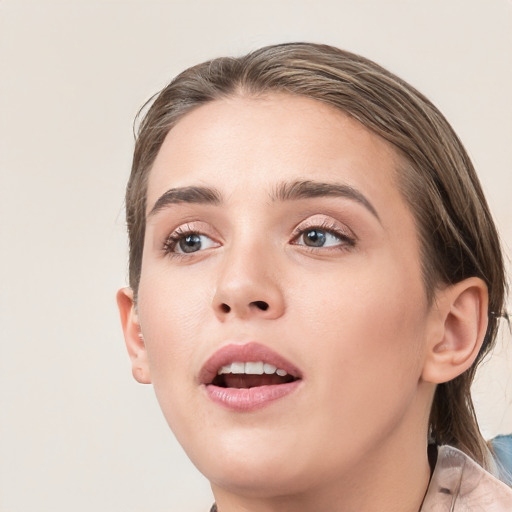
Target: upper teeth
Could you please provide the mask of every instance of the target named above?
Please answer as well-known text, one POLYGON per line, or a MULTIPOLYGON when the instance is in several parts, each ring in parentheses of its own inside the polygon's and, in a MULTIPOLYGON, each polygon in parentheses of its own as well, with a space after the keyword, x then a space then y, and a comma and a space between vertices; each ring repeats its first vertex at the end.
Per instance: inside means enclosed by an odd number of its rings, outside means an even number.
POLYGON ((286 376, 287 372, 271 364, 259 361, 257 362, 234 362, 226 366, 222 366, 218 371, 218 375, 227 374, 255 374, 253 375, 271 374, 275 373, 280 376, 286 376))

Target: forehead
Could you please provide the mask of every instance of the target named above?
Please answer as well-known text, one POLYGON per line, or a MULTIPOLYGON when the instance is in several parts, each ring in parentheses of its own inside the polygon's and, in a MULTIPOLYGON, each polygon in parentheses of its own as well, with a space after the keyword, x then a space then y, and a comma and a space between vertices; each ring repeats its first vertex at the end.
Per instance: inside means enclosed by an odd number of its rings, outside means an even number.
POLYGON ((389 195, 388 199, 401 200, 395 181, 396 170, 400 161, 397 151, 387 142, 341 111, 313 99, 285 94, 272 94, 263 97, 237 96, 211 102, 197 108, 183 117, 168 134, 153 164, 148 183, 148 211, 162 193, 170 188, 194 185, 214 185, 222 189, 229 196, 241 191, 251 191, 251 197, 270 190, 273 183, 298 179, 310 179, 325 182, 335 181, 366 190, 371 195, 389 195))

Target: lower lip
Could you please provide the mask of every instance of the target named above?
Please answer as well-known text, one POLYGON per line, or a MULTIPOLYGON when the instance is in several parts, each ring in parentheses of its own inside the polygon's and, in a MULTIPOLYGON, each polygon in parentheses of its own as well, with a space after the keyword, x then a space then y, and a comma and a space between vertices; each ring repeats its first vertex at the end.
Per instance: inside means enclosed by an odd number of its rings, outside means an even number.
POLYGON ((213 385, 206 385, 206 392, 209 398, 214 402, 231 410, 239 412, 248 412, 259 409, 271 404, 271 403, 288 395, 297 389, 301 381, 297 380, 286 384, 272 385, 238 389, 239 388, 224 388, 213 385))

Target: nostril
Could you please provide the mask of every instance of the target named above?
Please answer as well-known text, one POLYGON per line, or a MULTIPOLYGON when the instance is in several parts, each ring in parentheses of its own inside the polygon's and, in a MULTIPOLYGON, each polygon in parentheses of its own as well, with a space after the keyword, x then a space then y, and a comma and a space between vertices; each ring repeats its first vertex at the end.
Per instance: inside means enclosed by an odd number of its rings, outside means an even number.
POLYGON ((226 304, 221 304, 220 307, 223 313, 229 313, 231 310, 231 308, 226 304))
POLYGON ((221 306, 221 310, 225 313, 229 313, 231 311, 231 307, 224 303, 221 306))
POLYGON ((255 305, 257 308, 263 311, 266 311, 269 307, 268 303, 263 301, 255 301, 251 303, 251 304, 255 305))

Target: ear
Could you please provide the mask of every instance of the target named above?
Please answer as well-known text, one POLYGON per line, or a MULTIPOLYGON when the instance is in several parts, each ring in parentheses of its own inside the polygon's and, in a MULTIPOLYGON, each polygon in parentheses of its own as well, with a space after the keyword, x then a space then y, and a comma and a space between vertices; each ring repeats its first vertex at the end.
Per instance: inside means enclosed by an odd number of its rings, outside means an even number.
POLYGON ((117 302, 120 313, 122 326, 124 334, 125 341, 129 356, 131 360, 133 377, 140 383, 148 384, 151 383, 150 373, 146 348, 142 334, 133 298, 133 290, 130 288, 121 288, 117 294, 117 302))
POLYGON ((434 305, 436 326, 433 330, 428 341, 426 357, 422 375, 423 380, 429 382, 437 384, 450 381, 468 369, 474 362, 480 350, 486 333, 488 322, 488 292, 486 284, 480 278, 472 277, 450 286, 437 293, 434 305))

